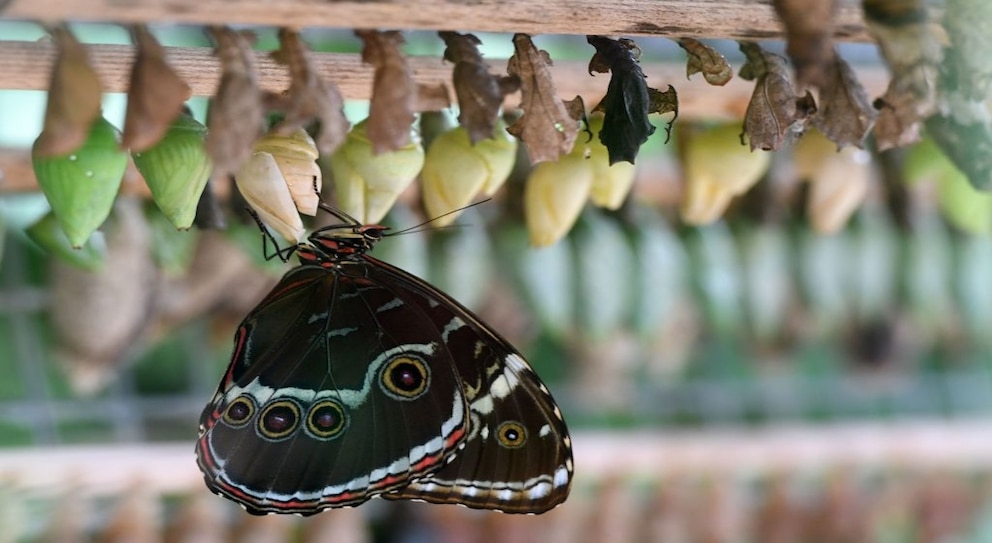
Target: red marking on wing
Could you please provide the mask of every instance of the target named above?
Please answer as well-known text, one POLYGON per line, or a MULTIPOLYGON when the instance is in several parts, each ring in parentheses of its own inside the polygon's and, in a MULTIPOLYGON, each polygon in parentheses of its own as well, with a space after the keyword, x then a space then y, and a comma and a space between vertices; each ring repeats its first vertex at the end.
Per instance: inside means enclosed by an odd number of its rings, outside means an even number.
POLYGON ((280 282, 265 298, 259 305, 259 307, 263 306, 267 300, 283 296, 288 292, 297 288, 303 284, 309 283, 314 281, 313 276, 308 278, 291 281, 280 282))
POLYGON ((232 363, 229 363, 222 381, 223 382, 225 390, 233 380, 233 372, 235 368, 235 364, 233 362, 240 359, 243 354, 248 334, 247 328, 243 325, 238 328, 236 333, 235 346, 231 359, 232 363))
MULTIPOLYGON (((409 480, 408 473, 386 477, 370 486, 364 491, 351 491, 325 496, 311 500, 294 499, 283 501, 271 500, 264 503, 255 495, 214 477, 209 478, 220 492, 236 501, 258 509, 269 511, 275 510, 283 512, 315 512, 321 509, 349 503, 365 501, 373 496, 400 486, 409 480)), ((423 471, 442 461, 450 450, 457 445, 466 434, 466 430, 462 428, 452 433, 445 441, 445 446, 439 453, 429 456, 412 466, 412 471, 423 471)), ((215 476, 219 473, 219 468, 210 454, 206 434, 197 441, 201 466, 215 476)))
POLYGON ((212 455, 211 455, 208 443, 208 432, 205 432, 203 436, 197 441, 197 456, 203 469, 210 472, 211 477, 219 472, 219 467, 212 455))

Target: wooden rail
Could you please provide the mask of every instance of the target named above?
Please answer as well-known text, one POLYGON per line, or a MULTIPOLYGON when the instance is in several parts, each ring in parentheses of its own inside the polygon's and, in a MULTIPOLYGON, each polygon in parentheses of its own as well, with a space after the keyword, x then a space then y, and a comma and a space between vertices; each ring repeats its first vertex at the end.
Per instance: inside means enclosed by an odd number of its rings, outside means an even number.
MULTIPOLYGON (((699 74, 687 80, 685 64, 670 62, 666 63, 646 63, 642 66, 650 84, 660 88, 672 83, 678 89, 680 115, 689 118, 741 118, 753 88, 751 83, 735 77, 725 86, 715 87, 706 83, 699 74)), ((42 42, 0 41, 0 89, 44 90, 48 88, 50 67, 55 57, 54 45, 42 42)), ((337 84, 347 99, 366 100, 370 97, 373 69, 361 62, 359 54, 314 53, 313 57, 318 70, 325 78, 337 84)), ((219 82, 220 64, 209 47, 169 47, 166 52, 169 62, 192 88, 193 95, 212 96, 219 82)), ((608 75, 589 76, 587 61, 558 61, 552 67, 552 76, 563 99, 581 95, 590 107, 602 97, 610 80, 608 75)), ((91 44, 86 46, 92 62, 107 92, 126 92, 134 53, 132 46, 91 44)), ((409 59, 416 81, 426 84, 450 83, 452 66, 438 57, 413 56, 409 59)), ((278 64, 264 52, 256 52, 256 61, 260 83, 267 90, 280 91, 288 86, 289 80, 285 67, 278 64)), ((871 96, 881 94, 885 88, 888 76, 883 68, 875 66, 868 68, 858 68, 857 74, 871 96)), ((506 59, 486 59, 495 74, 505 72, 506 59)), ((514 107, 519 103, 519 93, 507 96, 507 106, 514 107)), ((442 102, 427 104, 428 109, 445 107, 442 102)))
MULTIPOLYGON (((653 35, 760 40, 782 39, 782 30, 769 0, 629 0, 614 2, 598 0, 420 0, 405 2, 384 2, 321 0, 172 0, 165 2, 158 0, 0 0, 0 16, 8 19, 210 24, 316 27, 416 29, 561 34, 653 35)), ((868 41, 858 0, 838 0, 835 27, 836 38, 847 41, 868 41)))
MULTIPOLYGON (((657 480, 673 475, 695 475, 754 476, 775 472, 821 471, 842 465, 868 469, 898 466, 920 468, 975 469, 992 467, 992 424, 985 420, 919 420, 887 423, 852 423, 818 426, 775 427, 764 429, 726 429, 697 431, 605 432, 579 432, 573 435, 577 484, 590 484, 617 477, 657 480)), ((87 495, 107 495, 125 492, 139 479, 149 491, 166 494, 187 492, 202 488, 202 477, 196 467, 190 443, 172 444, 96 445, 0 450, 0 481, 25 489, 56 493, 69 485, 87 495)))

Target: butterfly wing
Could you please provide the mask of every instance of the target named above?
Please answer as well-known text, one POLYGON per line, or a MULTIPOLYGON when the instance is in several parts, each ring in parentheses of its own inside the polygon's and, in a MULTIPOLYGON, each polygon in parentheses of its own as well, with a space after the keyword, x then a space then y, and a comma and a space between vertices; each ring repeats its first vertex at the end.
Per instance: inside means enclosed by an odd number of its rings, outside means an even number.
POLYGON ((389 289, 368 277, 372 271, 364 261, 336 267, 302 266, 288 272, 268 296, 246 317, 236 333, 234 356, 214 398, 203 412, 196 456, 209 488, 244 505, 251 513, 284 512, 311 514, 326 508, 358 504, 440 468, 463 442, 469 428, 468 404, 451 354, 441 340, 441 333, 422 313, 420 297, 403 289, 389 289))
POLYGON ((511 394, 503 395, 499 392, 481 392, 470 405, 472 427, 464 448, 445 466, 395 491, 382 495, 391 499, 407 498, 439 503, 455 503, 483 509, 494 509, 511 513, 542 513, 562 503, 568 497, 573 468, 569 436, 557 408, 541 399, 547 392, 540 383, 530 382, 534 373, 517 354, 507 355, 491 384, 501 391, 504 382, 511 394))
POLYGON ((437 289, 402 270, 366 256, 373 264, 375 282, 399 285, 417 295, 424 313, 442 329, 442 339, 454 360, 469 407, 470 428, 465 447, 445 466, 383 496, 392 499, 417 499, 437 503, 456 503, 476 508, 493 509, 514 513, 541 513, 563 502, 569 493, 573 467, 570 438, 563 418, 549 391, 519 353, 505 340, 459 303, 437 289))

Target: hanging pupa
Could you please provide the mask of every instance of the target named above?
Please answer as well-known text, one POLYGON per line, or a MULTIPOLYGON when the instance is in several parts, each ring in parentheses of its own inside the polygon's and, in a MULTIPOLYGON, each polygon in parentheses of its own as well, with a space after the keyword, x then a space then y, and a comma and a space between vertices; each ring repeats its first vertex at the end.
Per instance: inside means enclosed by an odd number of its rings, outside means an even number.
POLYGON ((109 215, 126 169, 128 157, 127 153, 119 149, 119 131, 102 116, 93 123, 87 139, 83 145, 71 153, 49 157, 39 156, 38 147, 39 138, 32 150, 32 161, 37 180, 72 247, 80 248, 109 215))
POLYGON ((354 126, 345 141, 330 158, 330 168, 334 177, 338 206, 361 223, 379 223, 400 195, 416 177, 423 167, 425 155, 418 132, 412 128, 410 142, 398 150, 375 154, 372 143, 366 133, 366 120, 354 126))
POLYGON ((273 132, 256 142, 251 156, 239 169, 235 176, 236 183, 240 192, 266 225, 271 227, 287 240, 294 243, 302 241, 305 232, 300 213, 314 215, 317 210, 323 175, 315 161, 318 154, 314 141, 302 128, 289 136, 281 136, 273 132))
POLYGON ((682 143, 683 167, 685 179, 680 214, 685 222, 695 225, 706 225, 718 220, 726 210, 733 198, 745 192, 756 183, 768 168, 770 161, 770 153, 763 151, 752 151, 741 143, 738 125, 730 123, 701 129, 697 132, 683 135, 685 139, 682 143))
POLYGON ((63 261, 86 271, 93 272, 99 271, 104 265, 106 249, 105 241, 101 233, 97 232, 81 247, 71 247, 67 237, 54 214, 50 211, 24 231, 30 239, 48 253, 63 261))
MULTIPOLYGON (((607 148, 597 136, 586 142, 580 138, 575 147, 581 149, 594 169, 594 178, 590 193, 590 199, 595 205, 611 210, 616 210, 621 206, 632 188, 635 175, 635 164, 625 161, 619 161, 611 165, 609 161, 609 153, 607 148)), ((588 118, 589 130, 594 134, 599 134, 602 129, 605 115, 598 111, 590 114, 588 118)))
POLYGON ((506 132, 504 123, 500 120, 493 133, 493 137, 480 140, 473 145, 465 128, 458 126, 437 136, 431 144, 427 152, 422 173, 422 184, 423 200, 428 216, 435 217, 435 225, 441 227, 451 224, 460 213, 450 213, 465 207, 481 192, 486 195, 492 195, 508 178, 516 159, 517 140, 506 132))
POLYGON ((167 62, 165 50, 145 25, 135 25, 132 29, 132 39, 136 46, 137 52, 130 77, 127 106, 121 146, 135 152, 145 151, 165 137, 173 122, 183 112, 184 104, 191 96, 191 88, 167 62))
POLYGON ((135 165, 144 178, 158 207, 177 229, 185 230, 191 227, 195 217, 197 205, 208 180, 213 166, 204 146, 206 127, 194 119, 187 111, 176 118, 158 143, 145 151, 132 153, 135 165))
POLYGON ((314 139, 302 128, 287 136, 281 136, 275 133, 271 133, 256 142, 253 149, 253 158, 260 153, 266 153, 272 156, 276 163, 293 200, 299 212, 313 217, 317 212, 322 186, 322 173, 316 161, 319 154, 314 139))
POLYGON ((57 50, 57 56, 52 68, 45 112, 43 129, 33 147, 34 156, 53 157, 76 151, 86 140, 93 124, 101 114, 102 85, 90 62, 86 47, 79 42, 65 24, 48 29, 57 50))

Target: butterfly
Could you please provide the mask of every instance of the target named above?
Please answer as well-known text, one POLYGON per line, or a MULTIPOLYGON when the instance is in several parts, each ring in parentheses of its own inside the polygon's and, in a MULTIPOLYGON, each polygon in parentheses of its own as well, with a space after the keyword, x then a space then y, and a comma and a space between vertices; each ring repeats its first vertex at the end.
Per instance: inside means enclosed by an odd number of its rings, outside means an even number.
POLYGON ((566 500, 573 475, 571 442, 564 419, 549 391, 522 356, 509 343, 465 307, 424 280, 367 254, 386 234, 387 226, 362 224, 345 213, 320 205, 343 222, 315 230, 306 241, 277 252, 285 260, 294 252, 299 261, 245 318, 235 333, 233 356, 214 396, 202 412, 196 450, 198 464, 211 491, 240 503, 250 514, 289 513, 308 515, 330 508, 359 505, 373 497, 418 500, 514 513, 543 513, 566 500))

